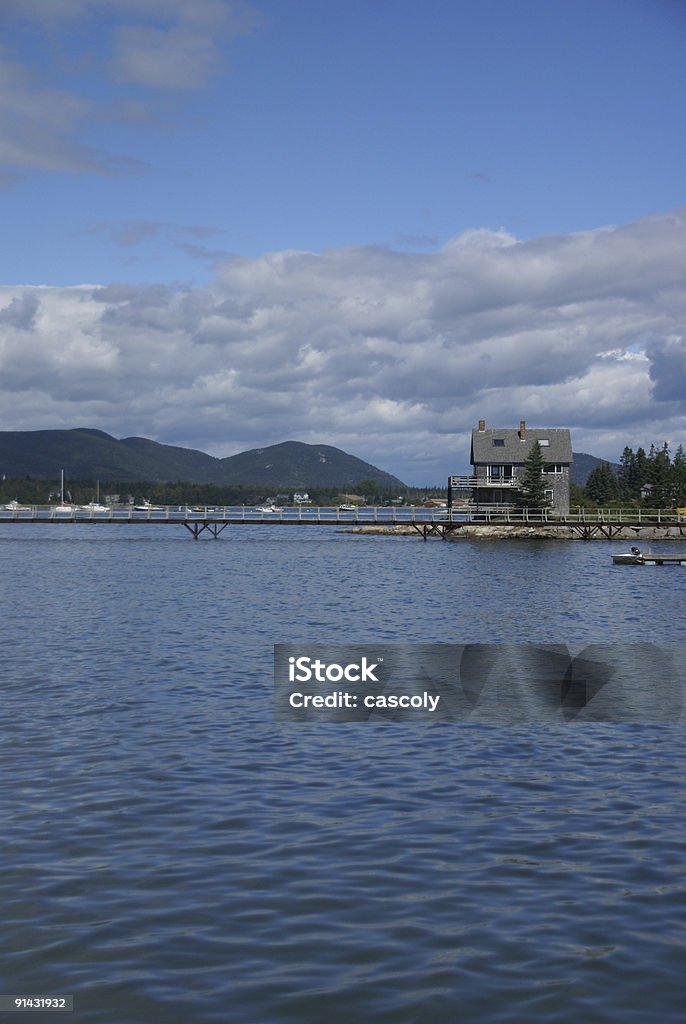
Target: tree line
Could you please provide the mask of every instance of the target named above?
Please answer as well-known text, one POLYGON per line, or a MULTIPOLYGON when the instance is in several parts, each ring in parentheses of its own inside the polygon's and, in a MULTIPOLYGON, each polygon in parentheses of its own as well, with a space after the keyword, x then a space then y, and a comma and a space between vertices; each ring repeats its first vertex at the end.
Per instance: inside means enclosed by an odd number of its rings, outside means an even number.
POLYGON ((609 463, 603 463, 592 470, 583 489, 583 497, 597 505, 622 504, 658 508, 686 506, 686 456, 683 445, 679 445, 673 457, 666 442, 661 446, 651 445, 648 453, 640 446, 635 453, 629 445, 624 448, 618 468, 614 469, 609 463))
MULTIPOLYGON (((593 504, 599 506, 617 505, 656 508, 670 508, 686 506, 686 456, 683 445, 679 445, 673 457, 666 442, 660 447, 652 443, 648 453, 641 447, 635 453, 629 445, 625 447, 617 469, 605 462, 592 470, 584 487, 571 484, 571 505, 593 504)), ((518 486, 512 496, 516 504, 525 507, 545 507, 550 504, 545 492, 548 485, 544 472, 544 456, 539 444, 535 441, 530 450, 518 486)))
MULTIPOLYGON (((197 484, 180 481, 114 481, 83 479, 70 479, 65 484, 65 500, 84 505, 94 500, 98 491, 101 502, 118 495, 120 504, 137 503, 147 498, 154 504, 174 506, 237 506, 262 504, 269 496, 285 503, 292 499, 292 488, 262 484, 227 485, 197 484)), ((326 506, 334 504, 344 496, 344 491, 362 497, 368 504, 381 505, 397 501, 419 503, 429 497, 445 497, 445 487, 409 488, 394 490, 373 480, 366 479, 350 483, 345 487, 302 487, 295 490, 307 490, 312 505, 326 506)), ((20 478, 0 478, 0 505, 15 498, 26 505, 43 505, 60 498, 60 480, 28 476, 20 478)))

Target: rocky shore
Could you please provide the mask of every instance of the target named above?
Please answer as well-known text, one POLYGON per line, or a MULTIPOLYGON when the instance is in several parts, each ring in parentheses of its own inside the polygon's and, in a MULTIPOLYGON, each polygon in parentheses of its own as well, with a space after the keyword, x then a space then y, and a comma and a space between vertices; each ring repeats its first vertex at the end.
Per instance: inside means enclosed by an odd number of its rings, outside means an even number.
MULTIPOLYGON (((448 540, 457 541, 464 539, 529 539, 582 540, 579 534, 570 528, 541 525, 521 525, 506 526, 467 524, 450 534, 448 540)), ((679 540, 686 541, 686 526, 660 528, 647 526, 632 528, 626 527, 613 539, 637 542, 664 540, 679 540)), ((338 532, 371 535, 420 537, 421 535, 411 525, 402 525, 388 526, 372 524, 351 527, 338 532)), ((606 540, 601 534, 591 539, 606 540)), ((439 537, 435 534, 430 536, 439 537)))

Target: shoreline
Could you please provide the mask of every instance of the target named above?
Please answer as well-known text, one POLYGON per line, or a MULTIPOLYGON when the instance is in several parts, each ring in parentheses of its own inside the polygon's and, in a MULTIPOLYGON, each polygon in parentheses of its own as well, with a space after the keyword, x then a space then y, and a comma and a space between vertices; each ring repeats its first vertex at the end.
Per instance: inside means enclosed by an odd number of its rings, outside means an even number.
MULTIPOLYGON (((608 541, 607 537, 599 536, 584 538, 570 527, 556 527, 529 525, 498 526, 494 525, 465 525, 449 535, 446 539, 452 541, 463 539, 516 540, 526 539, 539 540, 543 539, 580 541, 585 539, 608 541)), ((686 541, 686 526, 673 527, 624 527, 611 541, 632 541, 636 543, 641 541, 676 540, 686 541)), ((368 524, 337 531, 341 533, 383 536, 405 536, 424 539, 413 527, 402 525, 389 526, 377 524, 368 524)))

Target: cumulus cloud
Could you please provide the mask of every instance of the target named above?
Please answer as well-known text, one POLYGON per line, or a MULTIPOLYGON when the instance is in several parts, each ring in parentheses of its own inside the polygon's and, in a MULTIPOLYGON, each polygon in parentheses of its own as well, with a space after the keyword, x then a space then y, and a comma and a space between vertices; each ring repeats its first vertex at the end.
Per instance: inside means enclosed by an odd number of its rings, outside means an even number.
POLYGON ((613 227, 522 242, 504 232, 469 231, 430 255, 375 247, 347 247, 316 253, 285 251, 223 261, 210 285, 203 288, 121 285, 0 289, 0 376, 6 429, 88 425, 119 435, 140 434, 225 455, 291 438, 338 445, 415 483, 432 483, 466 467, 469 429, 482 417, 494 425, 570 426, 576 449, 616 459, 624 444, 684 441, 686 364, 683 341, 686 288, 681 270, 686 254, 686 211, 613 227))

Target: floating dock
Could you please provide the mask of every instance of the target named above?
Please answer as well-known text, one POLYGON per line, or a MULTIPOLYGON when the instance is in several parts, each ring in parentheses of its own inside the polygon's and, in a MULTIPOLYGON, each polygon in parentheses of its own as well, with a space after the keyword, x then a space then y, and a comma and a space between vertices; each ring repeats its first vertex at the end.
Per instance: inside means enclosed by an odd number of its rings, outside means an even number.
POLYGON ((631 553, 612 555, 613 563, 617 565, 682 565, 686 564, 686 554, 664 553, 665 554, 651 552, 645 553, 641 552, 635 553, 631 553))

